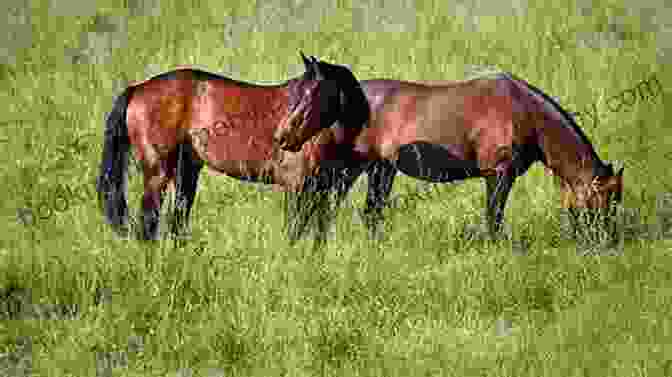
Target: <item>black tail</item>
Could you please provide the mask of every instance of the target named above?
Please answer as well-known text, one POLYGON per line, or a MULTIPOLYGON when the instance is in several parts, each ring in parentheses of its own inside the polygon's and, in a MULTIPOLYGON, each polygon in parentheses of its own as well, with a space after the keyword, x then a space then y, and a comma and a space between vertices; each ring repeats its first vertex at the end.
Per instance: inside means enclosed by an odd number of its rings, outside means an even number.
POLYGON ((99 176, 96 183, 99 203, 103 210, 106 220, 120 236, 127 234, 128 216, 128 211, 126 195, 128 161, 128 153, 130 149, 130 141, 126 121, 127 109, 130 97, 133 91, 133 87, 128 87, 115 100, 112 109, 107 118, 104 136, 104 145, 99 176))

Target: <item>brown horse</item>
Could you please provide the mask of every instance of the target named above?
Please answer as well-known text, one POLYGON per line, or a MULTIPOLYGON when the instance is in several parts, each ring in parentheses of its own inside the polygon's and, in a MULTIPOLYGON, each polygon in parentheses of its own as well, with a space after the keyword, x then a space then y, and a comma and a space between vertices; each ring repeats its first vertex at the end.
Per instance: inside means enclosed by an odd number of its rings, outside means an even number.
MULTIPOLYGON (((486 215, 489 231, 494 237, 501 231, 506 201, 515 179, 526 172, 534 162, 541 161, 561 182, 561 203, 576 219, 579 209, 605 209, 622 198, 622 169, 615 175, 612 166, 601 161, 588 139, 568 113, 551 98, 539 89, 509 73, 497 73, 459 82, 424 83, 389 80, 367 80, 361 82, 370 104, 372 114, 367 126, 354 135, 350 134, 345 142, 353 146, 351 152, 355 159, 370 161, 387 161, 404 174, 431 182, 448 182, 481 176, 486 182, 486 215)), ((310 128, 317 123, 298 127, 296 119, 305 116, 299 111, 289 112, 273 136, 280 147, 288 151, 298 151, 303 142, 324 128, 310 128)), ((603 211, 587 211, 593 215, 603 211)), ((390 185, 394 175, 384 185, 390 185)))
MULTIPOLYGON (((303 75, 280 84, 264 86, 242 82, 197 69, 180 68, 129 86, 115 99, 112 111, 107 116, 101 167, 96 186, 106 219, 118 235, 128 234, 128 211, 126 201, 128 154, 132 145, 144 175, 144 192, 141 205, 141 239, 156 239, 158 235, 159 213, 168 184, 172 183, 176 192, 171 231, 176 234, 186 225, 195 198, 199 173, 206 162, 215 171, 244 181, 268 183, 283 191, 303 191, 306 178, 322 174, 315 161, 337 160, 335 142, 323 142, 333 134, 325 131, 296 153, 288 153, 274 147, 272 136, 281 119, 290 111, 300 111, 306 114, 306 124, 317 130, 322 124, 333 123, 359 129, 368 117, 368 104, 357 80, 347 68, 323 63, 318 65, 301 54, 306 70, 303 75), (316 102, 298 101, 302 98, 310 98, 316 102), (324 74, 321 67, 330 68, 324 74)), ((363 169, 343 173, 339 195, 343 196, 363 169)))

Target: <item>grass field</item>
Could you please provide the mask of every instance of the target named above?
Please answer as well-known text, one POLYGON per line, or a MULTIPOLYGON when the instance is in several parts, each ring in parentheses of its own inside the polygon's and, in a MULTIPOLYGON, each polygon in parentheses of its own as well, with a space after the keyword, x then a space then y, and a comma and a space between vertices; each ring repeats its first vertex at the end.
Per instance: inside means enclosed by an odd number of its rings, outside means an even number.
MULTIPOLYGON (((667 92, 672 84, 668 27, 657 22, 669 9, 634 12, 631 3, 599 0, 589 8, 523 5, 518 11, 484 3, 475 8, 438 0, 417 1, 376 11, 382 2, 247 2, 165 1, 160 8, 134 3, 131 12, 119 1, 99 2, 96 8, 72 2, 39 3, 12 12, 14 28, 0 70, 2 227, 0 241, 0 376, 492 376, 529 377, 672 376, 672 124, 665 122, 669 96, 610 112, 605 101, 654 75, 667 92), (388 77, 413 80, 462 79, 471 66, 494 65, 519 75, 558 99, 570 111, 599 108, 599 122, 580 121, 602 159, 625 165, 625 193, 621 232, 624 240, 614 249, 596 248, 566 236, 557 187, 538 165, 515 185, 504 217, 511 240, 490 242, 482 235, 483 182, 430 186, 399 176, 394 190, 397 204, 386 212, 386 239, 370 241, 355 212, 363 206, 364 192, 356 189, 340 213, 327 249, 314 253, 308 240, 289 248, 283 232, 282 196, 230 178, 203 173, 192 220, 191 243, 177 249, 170 241, 151 244, 115 239, 104 222, 92 195, 101 155, 104 117, 117 93, 129 82, 188 63, 236 78, 261 83, 279 82, 302 72, 298 49, 332 62, 347 64, 360 79, 388 77), (76 189, 67 204, 53 198, 58 184, 76 189), (416 191, 432 193, 426 199, 413 199, 416 191)), ((131 168, 131 206, 137 210, 141 188, 140 174, 131 168)))

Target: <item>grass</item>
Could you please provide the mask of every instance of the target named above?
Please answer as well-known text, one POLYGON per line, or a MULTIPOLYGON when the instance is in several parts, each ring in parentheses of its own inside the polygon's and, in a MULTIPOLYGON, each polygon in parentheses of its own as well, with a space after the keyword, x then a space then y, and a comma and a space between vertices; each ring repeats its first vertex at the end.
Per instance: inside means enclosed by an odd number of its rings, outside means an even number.
MULTIPOLYGON (((363 30, 350 20, 367 16, 375 6, 341 0, 329 6, 275 7, 259 10, 255 2, 165 2, 157 17, 131 16, 120 1, 100 1, 96 15, 53 16, 46 2, 31 5, 30 29, 33 43, 15 51, 17 63, 1 65, 3 120, 23 120, 3 125, 2 185, 0 265, 0 375, 73 376, 316 376, 671 376, 672 242, 670 237, 669 160, 672 135, 664 113, 669 96, 616 113, 602 112, 598 128, 583 127, 603 159, 624 163, 626 189, 621 231, 624 239, 616 249, 586 253, 586 244, 564 236, 566 224, 558 209, 558 190, 538 165, 515 184, 505 216, 511 240, 494 242, 483 240, 483 182, 475 181, 434 187, 422 198, 413 198, 419 182, 399 176, 395 185, 396 205, 387 210, 386 239, 371 242, 352 207, 363 207, 364 192, 354 191, 336 221, 336 229, 326 249, 315 253, 307 241, 290 248, 284 237, 281 196, 232 179, 203 173, 192 220, 192 241, 180 248, 167 241, 151 244, 114 239, 93 199, 93 183, 101 155, 104 114, 111 109, 112 99, 126 83, 183 64, 193 64, 237 78, 257 82, 279 82, 302 71, 298 50, 350 66, 360 79, 387 77, 416 80, 462 79, 471 65, 496 65, 526 79, 558 99, 571 112, 595 103, 602 110, 606 100, 655 73, 666 91, 672 80, 656 50, 656 33, 638 30, 639 18, 618 1, 595 1, 591 15, 581 16, 577 8, 529 7, 517 16, 485 6, 491 16, 474 17, 443 1, 416 1, 416 9, 384 11, 407 22, 406 33, 363 30), (619 47, 592 48, 579 45, 578 36, 610 30, 617 15, 622 38, 619 47), (58 184, 75 190, 63 211, 31 216, 25 208, 52 202, 58 184), (101 32, 105 20, 127 20, 126 33, 101 32)), ((132 168, 130 203, 136 209, 142 187, 139 173, 132 168)), ((384 23, 368 20, 370 28, 384 23)))

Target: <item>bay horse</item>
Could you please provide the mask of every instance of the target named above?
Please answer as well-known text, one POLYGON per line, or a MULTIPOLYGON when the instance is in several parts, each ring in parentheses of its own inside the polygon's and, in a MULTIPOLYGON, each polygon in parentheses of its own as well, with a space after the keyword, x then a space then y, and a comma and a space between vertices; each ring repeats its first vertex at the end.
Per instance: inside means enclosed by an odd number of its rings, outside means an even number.
MULTIPOLYGON (((579 212, 586 212, 590 218, 607 209, 615 209, 611 205, 622 201, 622 168, 615 174, 612 164, 602 162, 587 137, 568 113, 554 100, 538 88, 510 73, 499 71, 462 81, 448 82, 416 82, 382 79, 360 81, 370 105, 370 117, 368 126, 346 136, 354 160, 369 161, 385 161, 406 175, 429 182, 444 183, 478 177, 486 179, 486 219, 489 232, 494 239, 501 234, 505 204, 515 179, 524 174, 534 162, 540 161, 561 183, 561 206, 568 209, 576 223, 579 212)), ((305 115, 299 110, 288 113, 274 135, 275 141, 283 151, 297 151, 303 142, 326 127, 310 128, 319 124, 297 122, 305 115)), ((394 175, 380 185, 391 186, 394 175)), ((389 193, 388 187, 379 189, 389 193)))
MULTIPOLYGON (((333 126, 361 128, 360 124, 368 119, 368 103, 358 82, 349 69, 323 62, 319 66, 301 54, 306 69, 303 75, 275 85, 260 85, 238 81, 199 69, 179 68, 128 86, 114 101, 113 107, 106 120, 102 158, 96 189, 106 221, 119 236, 126 236, 129 229, 126 198, 128 155, 132 146, 143 173, 144 185, 140 215, 141 230, 139 237, 144 240, 154 240, 158 238, 159 213, 167 186, 171 183, 175 190, 175 205, 172 215, 170 231, 177 235, 186 226, 196 193, 199 174, 205 163, 215 171, 243 181, 272 184, 276 190, 291 192, 305 191, 306 177, 319 177, 321 168, 314 163, 335 158, 334 143, 322 143, 323 136, 332 134, 316 132, 316 137, 294 152, 283 151, 274 146, 272 135, 279 122, 290 111, 301 111, 307 114, 306 124, 317 130, 318 125, 339 121, 333 126), (309 97, 316 102, 298 101, 309 97)), ((341 200, 364 169, 342 171, 338 189, 341 200)), ((367 173, 378 174, 372 164, 367 173)))

